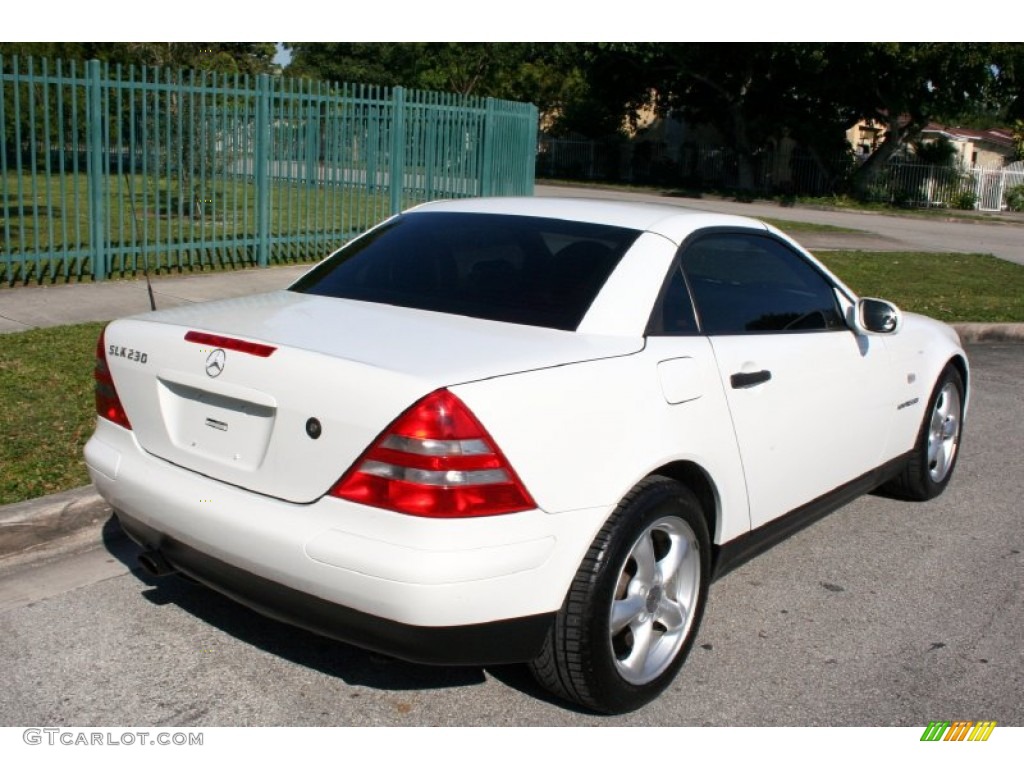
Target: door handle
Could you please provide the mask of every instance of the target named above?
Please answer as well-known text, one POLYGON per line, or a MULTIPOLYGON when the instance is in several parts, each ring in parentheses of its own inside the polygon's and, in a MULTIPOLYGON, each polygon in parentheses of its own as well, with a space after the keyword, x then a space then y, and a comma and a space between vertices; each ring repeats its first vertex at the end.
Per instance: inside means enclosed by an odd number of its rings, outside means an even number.
POLYGON ((735 373, 731 375, 730 380, 732 388, 737 389, 741 389, 753 387, 771 380, 772 376, 770 370, 762 370, 750 373, 735 373))

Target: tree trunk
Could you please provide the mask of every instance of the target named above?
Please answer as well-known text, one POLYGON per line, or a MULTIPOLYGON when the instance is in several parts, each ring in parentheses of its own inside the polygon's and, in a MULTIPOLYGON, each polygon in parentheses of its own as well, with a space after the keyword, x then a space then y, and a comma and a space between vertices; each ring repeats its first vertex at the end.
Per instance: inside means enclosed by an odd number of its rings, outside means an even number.
POLYGON ((753 154, 750 144, 745 116, 741 105, 734 103, 731 110, 734 136, 734 144, 737 162, 737 182, 739 190, 746 192, 753 191, 755 186, 754 169, 752 159, 753 154))
POLYGON ((737 159, 738 189, 743 192, 754 192, 755 180, 754 168, 751 156, 747 153, 737 152, 737 159))
POLYGON ((851 183, 854 194, 858 197, 866 197, 870 189, 898 149, 919 133, 924 125, 913 121, 902 126, 898 124, 897 120, 887 121, 887 127, 885 138, 881 144, 854 173, 851 183))

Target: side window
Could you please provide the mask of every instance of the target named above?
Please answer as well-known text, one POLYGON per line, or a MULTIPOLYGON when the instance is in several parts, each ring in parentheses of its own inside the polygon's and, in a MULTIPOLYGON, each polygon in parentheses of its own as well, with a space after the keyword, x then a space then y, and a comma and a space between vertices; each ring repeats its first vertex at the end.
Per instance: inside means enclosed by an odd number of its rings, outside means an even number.
POLYGON ((681 268, 678 263, 674 263, 670 276, 655 307, 648 325, 648 334, 658 336, 694 335, 699 333, 690 296, 681 268))
POLYGON ((783 243, 766 236, 729 233, 707 235, 688 246, 682 255, 682 265, 687 277, 703 332, 709 335, 823 331, 846 329, 832 287, 815 267, 783 243))

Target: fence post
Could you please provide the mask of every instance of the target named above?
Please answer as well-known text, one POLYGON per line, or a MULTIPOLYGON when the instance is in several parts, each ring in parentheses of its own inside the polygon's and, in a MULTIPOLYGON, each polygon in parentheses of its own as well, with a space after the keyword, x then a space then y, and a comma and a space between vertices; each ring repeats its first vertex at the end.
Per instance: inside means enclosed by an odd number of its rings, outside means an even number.
POLYGON ((405 92, 403 87, 398 86, 393 89, 392 96, 392 115, 389 172, 390 198, 391 214, 401 213, 405 173, 405 92))
POLYGON ((368 122, 366 130, 367 134, 365 153, 366 157, 366 172, 367 192, 372 193, 377 192, 378 184, 378 158, 380 150, 380 138, 379 133, 380 123, 379 114, 378 109, 383 101, 375 99, 372 107, 367 108, 367 118, 368 122))
POLYGON ((269 237, 270 224, 269 220, 270 210, 269 200, 268 167, 270 160, 270 80, 268 74, 257 75, 256 136, 254 156, 256 193, 257 264, 261 267, 268 267, 270 246, 269 237))
POLYGON ((306 159, 306 179, 307 187, 312 187, 314 183, 319 181, 319 141, 318 143, 320 124, 319 101, 314 99, 312 91, 313 81, 308 81, 308 100, 305 149, 306 159))
POLYGON ((104 227, 105 217, 103 153, 101 70, 101 63, 94 59, 87 62, 88 103, 87 145, 89 149, 87 168, 88 179, 90 216, 89 220, 90 240, 94 254, 92 268, 92 276, 95 281, 106 280, 108 270, 104 227))
POLYGON ((481 174, 481 195, 486 197, 494 195, 493 168, 494 164, 496 117, 494 97, 487 97, 486 101, 483 144, 483 152, 481 174))
POLYGON ((524 169, 525 175, 524 186, 519 194, 530 196, 534 194, 535 188, 537 166, 536 161, 539 144, 538 140, 539 120, 539 112, 537 107, 531 103, 528 112, 529 125, 527 132, 529 145, 524 147, 527 160, 524 169))

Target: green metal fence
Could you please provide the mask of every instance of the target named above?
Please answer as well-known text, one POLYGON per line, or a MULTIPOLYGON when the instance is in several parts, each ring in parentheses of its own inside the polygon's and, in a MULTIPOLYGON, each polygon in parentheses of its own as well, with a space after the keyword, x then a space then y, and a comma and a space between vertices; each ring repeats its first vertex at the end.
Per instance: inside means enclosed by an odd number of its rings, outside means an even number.
POLYGON ((394 212, 430 198, 532 194, 537 117, 534 105, 403 89, 161 69, 0 57, 0 282, 133 274, 144 270, 255 265, 317 259, 394 212))

